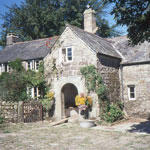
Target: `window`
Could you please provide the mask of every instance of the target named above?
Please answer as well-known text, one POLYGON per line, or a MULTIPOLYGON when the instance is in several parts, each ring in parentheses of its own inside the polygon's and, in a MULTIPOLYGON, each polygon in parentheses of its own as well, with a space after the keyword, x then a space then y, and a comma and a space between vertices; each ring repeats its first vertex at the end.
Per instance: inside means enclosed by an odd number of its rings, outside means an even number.
POLYGON ((135 100, 136 99, 135 90, 135 85, 128 85, 128 92, 129 100, 135 100))
POLYGON ((6 64, 4 64, 4 71, 7 72, 8 70, 8 65, 6 64))
POLYGON ((37 87, 34 87, 34 98, 37 98, 37 87))
POLYGON ((32 70, 32 61, 28 61, 28 69, 32 70))
POLYGON ((27 93, 31 98, 32 96, 32 88, 27 88, 27 93))
POLYGON ((70 61, 72 60, 72 48, 67 48, 67 60, 70 61))
POLYGON ((35 70, 39 70, 39 61, 35 61, 35 70))
POLYGON ((62 51, 62 58, 63 62, 65 62, 72 61, 73 57, 73 52, 71 47, 67 47, 69 48, 63 48, 62 51))
POLYGON ((38 87, 28 87, 27 90, 28 97, 29 96, 32 98, 37 99, 39 96, 39 91, 38 87))

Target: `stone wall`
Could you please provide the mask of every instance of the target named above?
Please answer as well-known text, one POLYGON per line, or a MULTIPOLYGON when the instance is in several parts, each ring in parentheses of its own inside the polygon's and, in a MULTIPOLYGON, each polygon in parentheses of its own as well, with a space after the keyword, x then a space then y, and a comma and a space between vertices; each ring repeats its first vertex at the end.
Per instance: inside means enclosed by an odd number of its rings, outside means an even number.
POLYGON ((137 65, 123 66, 123 92, 125 108, 126 113, 130 116, 137 117, 147 118, 149 113, 150 113, 150 64, 139 64, 141 65, 137 65), (128 93, 128 86, 130 85, 135 85, 135 100, 129 100, 128 93))
POLYGON ((120 101, 120 86, 119 71, 120 59, 115 58, 107 56, 101 55, 99 53, 98 58, 98 71, 100 75, 101 75, 106 86, 107 87, 108 95, 109 100, 112 102, 120 101))
POLYGON ((18 122, 18 103, 6 102, 3 101, 2 103, 0 100, 0 113, 2 117, 3 117, 6 122, 14 122, 14 123, 18 122))

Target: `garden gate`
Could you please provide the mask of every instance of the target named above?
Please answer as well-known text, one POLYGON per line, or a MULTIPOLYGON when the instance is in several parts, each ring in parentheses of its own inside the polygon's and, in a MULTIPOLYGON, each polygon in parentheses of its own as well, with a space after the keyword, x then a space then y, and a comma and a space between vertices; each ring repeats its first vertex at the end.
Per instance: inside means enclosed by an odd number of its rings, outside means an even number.
POLYGON ((32 122, 41 121, 43 120, 43 113, 42 104, 38 102, 23 102, 23 119, 24 123, 28 123, 32 122))

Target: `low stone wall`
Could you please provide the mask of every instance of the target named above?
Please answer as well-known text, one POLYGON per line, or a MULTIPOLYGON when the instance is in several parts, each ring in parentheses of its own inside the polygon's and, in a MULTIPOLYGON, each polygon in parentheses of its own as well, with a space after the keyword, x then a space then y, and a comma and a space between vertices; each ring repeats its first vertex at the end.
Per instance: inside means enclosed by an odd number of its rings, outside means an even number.
POLYGON ((11 122, 15 123, 19 121, 19 117, 20 115, 19 114, 20 110, 19 112, 20 107, 19 109, 19 103, 15 102, 10 102, 0 101, 0 113, 3 118, 4 118, 5 122, 11 122))

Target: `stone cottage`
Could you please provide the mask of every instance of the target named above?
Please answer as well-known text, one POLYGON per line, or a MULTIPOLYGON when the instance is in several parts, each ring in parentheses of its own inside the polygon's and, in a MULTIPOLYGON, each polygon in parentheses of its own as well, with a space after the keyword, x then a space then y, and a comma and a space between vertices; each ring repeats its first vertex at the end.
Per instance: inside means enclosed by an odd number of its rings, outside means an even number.
MULTIPOLYGON (((60 119, 66 116, 66 111, 69 109, 75 109, 76 111, 74 100, 76 95, 82 92, 87 93, 84 79, 80 72, 80 68, 91 64, 95 66, 102 77, 104 82, 107 87, 109 95, 109 99, 112 101, 117 101, 121 100, 125 105, 125 111, 127 115, 138 117, 147 117, 150 109, 149 89, 150 63, 149 52, 150 44, 146 42, 137 46, 133 46, 129 45, 128 40, 126 36, 109 39, 105 39, 100 37, 95 34, 97 30, 96 23, 93 10, 90 8, 84 11, 84 30, 78 28, 67 24, 65 29, 59 37, 55 37, 37 40, 25 42, 17 42, 17 37, 11 34, 7 36, 7 45, 0 53, 0 72, 9 71, 8 62, 16 59, 17 58, 21 58, 24 66, 27 70, 29 68, 34 70, 38 70, 38 65, 40 61, 44 61, 45 75, 45 79, 50 88, 55 94, 55 118, 60 119)), ((99 116, 99 107, 97 95, 94 93, 89 93, 93 100, 93 106, 89 116, 94 117, 99 116)), ((31 91, 33 98, 38 95, 38 89, 33 88, 31 91)))

